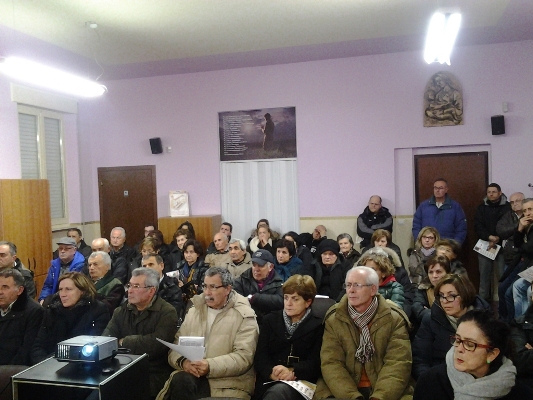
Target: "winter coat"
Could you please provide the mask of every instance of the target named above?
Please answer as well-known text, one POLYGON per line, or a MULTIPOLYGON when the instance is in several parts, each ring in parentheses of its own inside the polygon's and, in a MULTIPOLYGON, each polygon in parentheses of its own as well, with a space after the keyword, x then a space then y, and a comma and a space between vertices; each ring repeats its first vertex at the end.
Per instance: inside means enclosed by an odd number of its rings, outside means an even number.
POLYGON ((24 285, 26 289, 27 296, 33 299, 35 298, 36 292, 34 277, 34 272, 24 266, 21 261, 17 258, 14 265, 14 269, 18 270, 24 277, 24 285))
POLYGON ((26 288, 13 304, 11 310, 3 317, 0 316, 0 365, 31 365, 30 357, 30 353, 36 337, 39 331, 44 313, 44 309, 34 300, 28 297, 26 288))
POLYGON ((339 257, 333 266, 327 268, 322 264, 320 256, 318 258, 313 261, 309 268, 302 268, 301 275, 308 275, 313 278, 317 288, 317 294, 328 296, 333 299, 337 299, 344 292, 343 285, 345 281, 346 274, 349 268, 339 257))
MULTIPOLYGON (((474 219, 475 230, 478 238, 487 241, 489 240, 489 236, 493 235, 497 236, 496 227, 498 222, 503 215, 511 209, 510 203, 507 200, 506 196, 503 193, 497 203, 490 202, 487 198, 484 199, 482 204, 477 207, 474 219)), ((497 244, 501 245, 502 241, 501 237, 497 244)))
POLYGON ((245 271, 252 267, 251 257, 249 253, 245 251, 245 256, 242 262, 237 265, 231 260, 224 265, 223 267, 229 270, 232 275, 234 279, 238 277, 245 271))
POLYGON ((403 286, 395 280, 394 276, 390 276, 384 281, 382 285, 379 286, 378 291, 384 299, 390 300, 397 304, 398 306, 403 308, 404 302, 405 300, 403 286))
POLYGON ((160 282, 157 294, 160 297, 175 308, 177 315, 181 318, 184 312, 185 306, 183 300, 182 291, 178 284, 176 279, 168 276, 164 275, 160 282))
POLYGON ((298 257, 292 256, 287 263, 283 264, 278 263, 276 258, 275 267, 276 271, 284 283, 290 276, 301 273, 303 263, 298 257))
POLYGON ((125 291, 124 286, 118 279, 114 277, 110 269, 106 274, 106 275, 96 282, 95 285, 98 295, 97 299, 101 301, 107 306, 109 311, 110 317, 114 311, 121 303, 125 295, 125 291))
MULTIPOLYGON (((55 293, 58 289, 58 280, 60 275, 61 269, 61 260, 58 258, 51 262, 51 265, 39 296, 39 301, 44 300, 48 296, 55 293)), ((83 255, 77 251, 76 252, 68 270, 68 272, 80 272, 84 265, 85 259, 83 255)))
POLYGON ((178 265, 178 275, 175 277, 179 280, 184 284, 181 288, 185 301, 191 298, 195 295, 203 292, 201 285, 203 284, 205 273, 210 266, 206 265, 202 259, 198 259, 192 266, 189 266, 186 260, 182 260, 178 265), (185 269, 187 266, 189 271, 187 275, 185 273, 185 269))
POLYGON ((226 265, 227 263, 231 262, 231 258, 229 253, 228 251, 224 252, 218 252, 214 253, 207 254, 204 261, 208 268, 211 267, 222 267, 226 265))
MULTIPOLYGON (((431 308, 431 312, 423 315, 421 324, 413 342, 413 377, 418 380, 421 374, 434 366, 445 362, 445 356, 451 346, 449 337, 455 334, 455 329, 450 322, 447 317, 439 302, 435 301, 431 308)), ((492 312, 491 306, 483 299, 477 295, 473 307, 476 309, 481 309, 492 312)))
POLYGON ((302 261, 302 266, 305 268, 309 268, 314 259, 314 257, 310 250, 306 247, 302 245, 301 245, 297 248, 296 252, 296 256, 302 261))
POLYGON ((372 213, 367 206, 361 215, 360 214, 357 220, 357 235, 364 239, 361 243, 361 248, 368 246, 370 243, 371 238, 376 229, 381 229, 388 230, 391 234, 393 230, 393 221, 392 216, 386 207, 381 207, 377 213, 372 213))
POLYGON ((250 305, 256 313, 258 324, 260 324, 263 316, 273 311, 279 310, 283 309, 283 293, 282 289, 283 281, 274 269, 271 279, 266 282, 261 291, 255 279, 253 278, 252 269, 247 269, 239 278, 235 279, 233 288, 236 292, 245 297, 252 296, 249 300, 250 305))
POLYGON ((517 318, 511 322, 511 338, 514 348, 514 352, 513 362, 517 369, 517 377, 529 386, 533 388, 533 349, 528 349, 524 346, 528 343, 533 344, 533 305, 530 305, 525 314, 517 318))
POLYGON ((56 351, 57 343, 67 339, 81 335, 92 335, 97 336, 101 335, 110 319, 109 311, 105 304, 97 300, 94 301, 82 296, 79 301, 71 308, 66 308, 62 305, 58 292, 50 298, 45 308, 43 319, 37 336, 31 351, 31 359, 33 364, 37 363, 45 359, 56 351))
MULTIPOLYGON (((452 385, 448 376, 446 363, 434 367, 425 372, 416 384, 413 400, 454 400, 455 397, 452 385)), ((509 393, 503 397, 498 398, 498 400, 512 400, 531 399, 533 395, 533 391, 518 380, 509 393)))
MULTIPOLYGON (((377 294, 378 302, 378 308, 369 328, 372 342, 375 348, 375 352, 371 360, 364 365, 365 370, 372 387, 371 397, 382 399, 393 399, 410 400, 413 390, 409 383, 412 363, 411 346, 407 330, 409 323, 408 318, 402 310, 384 299, 381 295, 377 294)), ((348 312, 348 300, 346 294, 340 302, 332 306, 328 311, 325 318, 325 328, 320 356, 322 376, 318 381, 314 399, 324 399, 330 397, 341 399, 350 399, 363 398, 357 387, 361 377, 363 365, 354 357, 360 340, 360 331, 355 326, 348 312)))
POLYGON ((257 348, 255 355, 254 362, 256 373, 256 380, 254 398, 259 400, 267 388, 262 384, 271 381, 270 375, 274 366, 281 365, 294 368, 294 373, 298 379, 316 383, 320 375, 320 352, 324 327, 322 323, 322 317, 314 313, 311 307, 311 312, 298 326, 291 337, 288 337, 282 310, 271 313, 264 318, 261 326, 257 348), (295 363, 288 364, 288 355, 299 358, 295 363))
POLYGON ((249 243, 247 251, 252 255, 257 251, 261 249, 262 249, 269 251, 273 256, 275 260, 276 258, 276 253, 275 246, 276 240, 270 238, 265 246, 261 245, 259 237, 254 237, 249 243))
POLYGON ((420 231, 423 227, 428 226, 436 228, 442 239, 446 238, 455 240, 462 244, 466 238, 467 228, 466 217, 464 212, 459 203, 453 200, 446 194, 445 200, 439 209, 436 204, 434 195, 429 199, 422 202, 417 209, 414 216, 412 232, 415 239, 417 238, 420 231))
MULTIPOLYGON (((128 282, 131 275, 130 266, 128 262, 122 257, 117 257, 111 260, 111 266, 110 270, 112 275, 116 278, 124 285, 128 282)), ((88 266, 88 257, 86 257, 83 268, 82 268, 81 272, 87 276, 90 276, 88 266)))
POLYGON ((122 257, 127 261, 125 262, 130 263, 133 259, 133 258, 137 256, 137 252, 132 248, 125 244, 121 247, 121 249, 117 251, 113 249, 111 249, 110 256, 112 260, 116 259, 118 257, 122 257))
POLYGON ((412 319, 417 326, 421 323, 424 314, 430 314, 431 305, 429 303, 428 290, 433 290, 433 286, 431 284, 428 277, 425 277, 419 285, 415 292, 415 296, 413 302, 411 315, 412 319))
POLYGON ((515 212, 511 209, 502 216, 497 223, 496 228, 496 235, 507 242, 502 250, 505 258, 505 263, 508 267, 517 265, 520 257, 519 254, 519 249, 515 247, 514 240, 514 235, 518 227, 519 218, 515 212))
POLYGON ((349 268, 353 267, 357 262, 359 259, 361 255, 359 252, 352 248, 348 254, 342 254, 349 268))
POLYGON ((122 346, 131 350, 132 354, 139 355, 147 353, 149 357, 149 367, 150 389, 151 396, 155 396, 163 386, 165 381, 172 370, 167 362, 168 347, 156 340, 156 337, 171 343, 177 330, 178 317, 175 308, 160 297, 156 295, 150 305, 140 313, 135 306, 128 303, 124 303, 116 309, 110 321, 102 335, 123 339, 122 346))
MULTIPOLYGON (((181 327, 175 337, 174 343, 178 343, 180 336, 198 336, 207 338, 205 345, 205 358, 209 365, 209 373, 210 397, 228 397, 249 400, 254 388, 255 375, 253 365, 253 361, 258 339, 258 327, 254 312, 250 306, 248 300, 234 291, 232 291, 226 304, 221 312, 217 314, 210 331, 206 333, 208 308, 203 296, 196 296, 192 299, 193 307, 189 310, 181 327)), ((184 358, 175 351, 171 351, 168 356, 168 361, 171 366, 176 369, 171 375, 158 395, 156 400, 163 400, 167 393, 174 374, 182 370, 180 363, 184 358)))
POLYGON ((420 248, 414 248, 409 257, 408 266, 408 271, 411 282, 416 285, 420 284, 423 279, 427 276, 424 266, 428 259, 435 255, 435 248, 433 253, 429 256, 425 256, 420 248))

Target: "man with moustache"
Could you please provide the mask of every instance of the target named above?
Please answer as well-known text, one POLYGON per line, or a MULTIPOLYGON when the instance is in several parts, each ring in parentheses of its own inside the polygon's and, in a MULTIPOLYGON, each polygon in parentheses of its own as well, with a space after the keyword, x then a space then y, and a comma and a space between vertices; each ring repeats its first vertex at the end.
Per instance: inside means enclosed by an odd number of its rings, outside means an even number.
POLYGON ((247 299, 233 290, 233 278, 227 268, 213 267, 206 271, 203 287, 203 294, 195 296, 192 300, 193 304, 176 336, 174 343, 178 344, 181 336, 199 336, 205 338, 206 354, 202 360, 191 361, 175 351, 171 351, 168 358, 170 366, 176 369, 171 375, 156 400, 192 400, 207 397, 215 397, 249 399, 253 392, 255 377, 253 367, 253 360, 258 338, 258 327, 255 314, 247 299))

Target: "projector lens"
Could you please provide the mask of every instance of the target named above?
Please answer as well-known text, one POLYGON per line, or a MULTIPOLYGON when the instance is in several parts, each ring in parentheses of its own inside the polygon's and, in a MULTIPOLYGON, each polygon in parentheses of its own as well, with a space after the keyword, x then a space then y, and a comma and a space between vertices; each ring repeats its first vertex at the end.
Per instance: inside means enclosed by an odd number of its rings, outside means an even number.
POLYGON ((94 345, 90 344, 87 344, 83 346, 81 352, 84 357, 90 357, 92 354, 94 350, 94 345))

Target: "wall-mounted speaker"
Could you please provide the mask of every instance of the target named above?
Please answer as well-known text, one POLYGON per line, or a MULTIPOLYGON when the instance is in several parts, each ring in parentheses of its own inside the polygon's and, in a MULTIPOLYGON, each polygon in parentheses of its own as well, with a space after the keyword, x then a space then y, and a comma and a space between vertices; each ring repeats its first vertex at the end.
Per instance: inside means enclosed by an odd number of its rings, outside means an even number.
POLYGON ((161 138, 158 137, 154 138, 149 138, 151 150, 152 154, 159 154, 163 153, 161 138))
POLYGON ((492 135, 500 135, 505 134, 505 130, 504 117, 503 115, 496 115, 491 117, 492 135))

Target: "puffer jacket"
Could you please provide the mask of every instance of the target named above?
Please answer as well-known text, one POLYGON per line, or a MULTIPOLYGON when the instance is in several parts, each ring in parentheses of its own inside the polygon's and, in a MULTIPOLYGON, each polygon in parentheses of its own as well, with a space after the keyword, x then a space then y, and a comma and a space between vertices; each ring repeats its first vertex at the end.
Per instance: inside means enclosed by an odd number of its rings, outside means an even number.
MULTIPOLYGON (((366 373, 370 381, 372 388, 371 398, 408 400, 412 399, 413 388, 409 383, 412 363, 411 346, 407 329, 409 322, 407 315, 397 306, 387 301, 380 295, 376 294, 378 298, 378 308, 369 328, 372 342, 375 348, 375 352, 371 360, 364 365, 366 373)), ((322 376, 317 383, 314 399, 324 399, 330 397, 341 399, 355 399, 362 398, 362 394, 358 391, 357 385, 361 377, 363 365, 354 357, 360 340, 360 331, 355 326, 348 312, 348 300, 345 294, 340 302, 332 306, 328 311, 325 318, 325 327, 321 351, 321 364, 322 376)))
MULTIPOLYGON (((56 292, 58 288, 58 280, 60 275, 61 267, 61 261, 59 258, 52 261, 51 265, 39 296, 39 301, 44 300, 48 296, 56 292)), ((80 272, 84 265, 85 259, 83 255, 77 251, 76 252, 68 270, 68 272, 80 272)))
MULTIPOLYGON (((180 336, 196 336, 207 337, 205 357, 209 365, 209 374, 210 396, 215 397, 228 397, 249 400, 254 388, 255 375, 253 365, 253 361, 258 339, 258 327, 254 313, 246 298, 232 291, 226 304, 220 313, 216 315, 210 333, 206 332, 207 326, 207 305, 203 296, 195 296, 192 300, 193 306, 186 315, 185 321, 176 335, 174 343, 178 344, 180 336)), ((171 375, 158 395, 156 400, 168 399, 168 390, 174 374, 183 370, 179 365, 183 358, 177 351, 171 351, 168 356, 169 365, 176 369, 171 375)))
POLYGON ((402 285, 396 281, 393 275, 392 275, 385 279, 383 283, 379 286, 378 291, 384 299, 390 300, 397 304, 398 306, 403 308, 405 299, 404 294, 404 290, 402 285))

